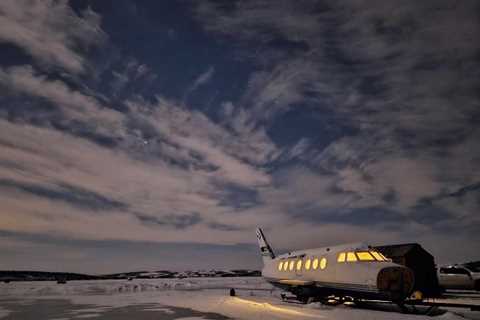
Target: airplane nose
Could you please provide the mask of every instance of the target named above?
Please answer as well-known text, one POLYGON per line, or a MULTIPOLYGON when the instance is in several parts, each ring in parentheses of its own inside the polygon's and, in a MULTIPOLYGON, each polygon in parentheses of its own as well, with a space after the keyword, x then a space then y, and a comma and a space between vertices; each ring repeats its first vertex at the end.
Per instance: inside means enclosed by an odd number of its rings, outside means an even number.
POLYGON ((377 288, 382 292, 387 293, 392 301, 402 301, 412 293, 414 282, 414 276, 413 272, 409 269, 404 267, 387 267, 380 270, 377 277, 377 288))

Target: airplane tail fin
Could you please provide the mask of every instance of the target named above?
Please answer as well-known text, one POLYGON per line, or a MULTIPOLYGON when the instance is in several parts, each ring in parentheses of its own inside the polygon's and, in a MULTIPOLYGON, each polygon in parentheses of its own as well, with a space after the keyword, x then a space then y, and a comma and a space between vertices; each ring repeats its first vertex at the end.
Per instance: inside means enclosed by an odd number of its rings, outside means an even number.
POLYGON ((272 249, 268 243, 265 237, 261 228, 257 228, 256 230, 256 234, 261 253, 263 261, 276 258, 275 257, 275 255, 272 249))

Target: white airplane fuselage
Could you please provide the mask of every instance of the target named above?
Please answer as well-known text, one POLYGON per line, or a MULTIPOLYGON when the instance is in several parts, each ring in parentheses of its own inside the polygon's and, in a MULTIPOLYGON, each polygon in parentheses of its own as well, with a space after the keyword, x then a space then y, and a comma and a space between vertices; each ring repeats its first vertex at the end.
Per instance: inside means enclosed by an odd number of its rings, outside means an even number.
POLYGON ((316 298, 326 297, 332 295, 362 299, 377 299, 400 302, 410 295, 413 288, 414 279, 412 270, 391 262, 382 255, 364 244, 351 244, 312 249, 300 250, 277 256, 274 255, 264 236, 262 231, 258 228, 257 233, 264 263, 262 275, 266 280, 276 286, 293 293, 303 301, 311 297, 316 298))

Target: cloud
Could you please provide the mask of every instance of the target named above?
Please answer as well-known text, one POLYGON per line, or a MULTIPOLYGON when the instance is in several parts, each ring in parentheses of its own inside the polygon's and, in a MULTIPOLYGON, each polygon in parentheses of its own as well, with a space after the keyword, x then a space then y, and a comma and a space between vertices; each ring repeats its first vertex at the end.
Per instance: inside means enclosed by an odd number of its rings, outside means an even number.
POLYGON ((253 40, 263 43, 272 43, 280 37, 293 43, 302 41, 307 37, 313 37, 321 27, 321 23, 314 14, 316 10, 320 9, 318 5, 309 1, 299 1, 293 4, 288 1, 280 1, 274 4, 267 1, 246 1, 229 5, 220 4, 212 1, 198 3, 195 12, 204 24, 204 27, 209 31, 221 33, 238 37, 245 41, 253 40))
POLYGON ((87 52, 89 47, 100 44, 106 38, 100 27, 100 16, 88 8, 79 16, 72 10, 67 1, 48 1, 34 2, 26 0, 17 1, 13 0, 1 1, 0 8, 0 42, 16 45, 37 60, 40 65, 59 67, 63 68, 72 73, 84 73, 87 64, 81 53, 87 52))
POLYGON ((287 61, 276 66, 271 71, 265 72, 257 72, 251 76, 244 98, 246 104, 252 104, 255 110, 253 111, 257 120, 269 119, 288 110, 297 104, 304 103, 306 94, 310 83, 316 80, 315 64, 301 58, 287 61))
MULTIPOLYGON (((257 157, 255 146, 256 140, 251 141, 253 149, 249 149, 248 144, 237 144, 236 138, 219 126, 214 124, 202 114, 183 109, 162 99, 157 105, 130 103, 131 110, 124 118, 140 117, 153 128, 147 141, 132 147, 137 138, 134 127, 117 128, 128 132, 123 143, 112 149, 93 143, 80 137, 62 133, 52 128, 42 128, 0 120, 1 139, 0 176, 8 193, 2 193, 5 212, 18 218, 17 223, 4 215, 0 229, 33 233, 50 232, 77 238, 96 239, 118 239, 160 241, 194 241, 200 233, 209 233, 201 242, 216 242, 224 236, 227 243, 244 241, 251 236, 241 230, 254 227, 253 212, 247 213, 240 219, 230 212, 243 208, 244 198, 229 198, 234 203, 225 203, 224 185, 235 184, 237 188, 251 188, 269 183, 269 174, 239 158, 257 157), (92 224, 99 226, 115 226, 115 228, 90 228, 92 224), (189 233, 177 233, 176 229, 188 229, 189 233), (172 163, 171 159, 184 162, 182 166, 172 163), (12 163, 22 164, 12 167, 12 163)), ((143 139, 143 126, 138 128, 143 139)))
POLYGON ((191 86, 186 89, 183 98, 184 105, 190 95, 200 87, 204 85, 210 81, 213 76, 215 72, 215 68, 211 65, 207 70, 199 75, 194 81, 191 86))
POLYGON ((230 225, 214 222, 208 224, 209 228, 216 230, 229 231, 236 231, 249 230, 236 225, 230 225))
MULTIPOLYGON (((123 116, 117 111, 104 107, 96 98, 70 88, 62 80, 50 80, 44 75, 39 74, 30 66, 16 66, 5 69, 0 68, 0 84, 10 89, 10 92, 29 95, 42 98, 48 101, 61 110, 66 120, 72 120, 81 121, 87 123, 94 121, 96 125, 90 130, 110 135, 120 128, 123 116)), ((117 135, 122 134, 117 131, 117 135)))
MULTIPOLYGON (((276 151, 276 147, 266 135, 255 135, 243 132, 235 135, 220 125, 214 123, 202 113, 184 108, 164 99, 159 97, 158 103, 153 105, 140 101, 127 101, 133 118, 144 124, 137 129, 145 136, 145 133, 142 128, 150 128, 148 135, 152 134, 162 138, 162 144, 167 144, 179 150, 177 159, 184 159, 193 163, 208 163, 213 170, 212 177, 216 177, 240 184, 253 186, 268 183, 269 177, 263 170, 252 165, 265 163, 276 151), (188 154, 183 153, 183 150, 191 150, 188 154)), ((169 151, 176 152, 171 147, 169 151)))
POLYGON ((206 71, 198 76, 195 80, 191 88, 191 91, 193 91, 199 87, 200 86, 208 82, 212 77, 214 75, 215 69, 213 66, 210 66, 206 71))
POLYGON ((152 224, 172 226, 177 229, 184 229, 200 223, 203 220, 200 214, 196 212, 188 214, 180 214, 178 213, 166 215, 160 218, 157 218, 150 216, 140 214, 136 215, 139 220, 144 223, 148 224, 152 224))
MULTIPOLYGON (((90 62, 96 67, 94 86, 100 83, 104 83, 108 84, 108 88, 102 86, 102 97, 112 103, 123 105, 123 100, 133 96, 141 96, 145 94, 151 94, 152 89, 158 76, 149 66, 140 62, 133 56, 122 54, 121 50, 115 46, 115 44, 109 42, 102 51, 102 59, 94 59, 90 62)), ((98 94, 98 91, 92 91, 98 94)))
POLYGON ((192 270, 209 270, 214 266, 220 269, 238 269, 259 268, 261 263, 257 257, 258 245, 248 244, 231 245, 227 244, 173 243, 117 241, 107 240, 102 241, 88 240, 76 240, 66 237, 61 237, 50 235, 37 235, 9 232, 0 232, 0 255, 2 269, 9 270, 15 269, 89 273, 96 274, 145 270, 173 270, 177 271, 192 270))
POLYGON ((77 207, 81 209, 94 210, 108 210, 112 209, 119 210, 126 209, 127 205, 116 200, 107 198, 97 193, 74 186, 61 183, 59 185, 53 186, 37 185, 5 179, 0 179, 0 188, 4 189, 4 191, 13 190, 24 192, 42 198, 46 198, 53 201, 61 201, 77 207))
POLYGON ((237 209, 244 209, 258 207, 261 203, 259 197, 259 191, 255 188, 251 188, 236 184, 230 183, 218 183, 218 193, 214 196, 220 200, 218 204, 226 207, 231 207, 237 209))
MULTIPOLYGON (((40 233, 48 232, 67 235, 78 238, 150 239, 167 240, 175 234, 168 226, 160 233, 153 227, 144 225, 133 213, 141 213, 145 216, 155 217, 159 219, 170 219, 173 224, 180 225, 183 220, 180 216, 178 221, 171 217, 172 213, 196 209, 208 214, 205 208, 210 206, 214 207, 215 201, 202 198, 201 194, 195 194, 199 189, 208 190, 208 183, 197 178, 198 182, 192 181, 187 172, 171 169, 159 164, 149 165, 130 159, 127 155, 109 150, 75 137, 65 135, 53 130, 28 126, 21 127, 1 121, 2 140, 14 141, 9 148, 2 143, 2 158, 21 162, 24 168, 15 171, 5 168, 0 168, 0 174, 5 181, 12 181, 9 185, 18 191, 14 197, 2 192, 4 213, 1 226, 2 230, 15 230, 40 233), (71 186, 69 190, 47 186, 52 184, 71 186), (108 212, 108 216, 95 214, 99 212, 108 212), (10 132, 8 139, 4 132, 10 132)), ((209 217, 214 220, 214 212, 209 217)))
POLYGON ((180 102, 170 97, 169 86, 152 85, 158 71, 139 57, 118 55, 91 78, 87 70, 98 61, 90 59, 87 51, 107 39, 100 27, 100 16, 89 9, 79 16, 65 1, 36 3, 23 10, 27 1, 0 3, 0 41, 21 48, 35 59, 27 65, 0 67, 0 89, 3 93, 0 126, 0 173, 1 191, 0 235, 16 239, 103 243, 135 247, 142 245, 158 248, 159 242, 179 247, 199 241, 212 250, 213 243, 252 243, 254 226, 265 226, 275 246, 281 250, 362 240, 376 244, 419 240, 445 257, 464 257, 477 251, 475 244, 458 252, 441 252, 436 243, 448 249, 455 240, 463 244, 478 238, 478 220, 479 142, 478 45, 477 3, 408 2, 397 4, 358 1, 349 3, 298 1, 246 1, 223 4, 207 1, 193 4, 196 18, 215 41, 233 51, 233 61, 225 54, 227 63, 240 63, 249 74, 243 92, 213 103, 201 112, 197 103, 190 105, 185 97, 195 90, 209 91, 224 68, 214 56, 204 64, 205 70, 187 84, 180 102))
POLYGON ((319 129, 307 136, 297 135, 297 141, 277 159, 275 176, 281 177, 279 182, 261 193, 262 203, 277 204, 279 212, 311 221, 337 222, 359 224, 368 217, 378 219, 386 228, 396 224, 405 234, 410 226, 420 224, 437 231, 448 222, 456 230, 465 230, 467 223, 478 224, 473 214, 479 209, 473 200, 435 202, 429 207, 421 206, 423 199, 451 193, 479 182, 474 159, 478 159, 477 148, 472 143, 479 137, 477 131, 480 101, 477 81, 479 44, 471 40, 479 36, 478 4, 473 1, 461 3, 428 1, 421 4, 411 1, 399 4, 360 1, 340 5, 333 1, 318 3, 300 1, 293 5, 289 2, 245 1, 225 6, 214 2, 201 2, 196 8, 195 13, 208 32, 239 41, 244 58, 256 64, 258 70, 252 74, 239 107, 233 104, 225 105, 224 112, 235 121, 255 127, 261 124, 270 134, 278 121, 289 121, 286 113, 317 112, 319 129), (326 126, 337 128, 339 133, 325 143, 320 143, 326 126), (465 221, 456 225, 453 217, 461 213, 465 221), (291 167, 296 161, 311 169, 291 167), (434 222, 437 213, 439 223, 434 222))
POLYGON ((128 76, 126 74, 117 72, 116 71, 112 71, 113 79, 112 83, 109 85, 112 87, 112 91, 115 93, 119 92, 120 91, 128 84, 129 80, 128 76))

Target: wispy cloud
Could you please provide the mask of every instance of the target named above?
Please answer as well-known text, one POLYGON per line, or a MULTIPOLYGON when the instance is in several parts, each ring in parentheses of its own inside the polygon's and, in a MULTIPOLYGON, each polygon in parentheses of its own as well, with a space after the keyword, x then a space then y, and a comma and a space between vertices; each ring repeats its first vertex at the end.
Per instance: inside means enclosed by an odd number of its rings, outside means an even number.
POLYGON ((85 121, 94 120, 101 125, 99 129, 111 133, 117 129, 121 120, 122 116, 119 112, 105 107, 95 98, 76 90, 69 88, 63 81, 57 80, 50 80, 44 75, 36 73, 31 66, 15 66, 5 70, 0 67, 0 83, 9 88, 13 92, 44 98, 57 107, 61 109, 67 119, 75 119, 85 121))
POLYGON ((190 87, 186 89, 183 99, 184 103, 185 103, 190 95, 196 90, 210 81, 213 76, 215 72, 215 68, 211 65, 207 70, 199 75, 194 81, 190 87))
POLYGON ((100 17, 90 9, 85 10, 80 17, 72 10, 67 1, 42 1, 38 2, 6 0, 0 3, 0 41, 16 45, 37 60, 40 65, 64 68, 70 72, 77 73, 85 72, 86 62, 80 51, 86 52, 90 46, 95 45, 103 41, 105 36, 100 27, 100 17))
MULTIPOLYGON (((84 140, 79 136, 62 133, 52 128, 40 128, 29 125, 20 125, 2 120, 0 128, 3 133, 0 143, 2 151, 0 174, 3 178, 3 186, 6 208, 23 218, 24 223, 11 225, 8 218, 2 226, 3 230, 21 230, 31 232, 44 232, 49 231, 81 238, 145 240, 158 241, 192 241, 199 232, 211 231, 212 237, 204 237, 207 243, 224 234, 227 242, 245 240, 249 235, 241 231, 243 226, 253 227, 255 220, 250 220, 254 213, 248 213, 241 219, 225 214, 243 207, 240 203, 242 199, 230 199, 234 203, 224 203, 223 185, 231 184, 247 190, 269 183, 270 177, 265 171, 251 164, 259 158, 259 152, 268 153, 276 148, 272 143, 255 137, 233 135, 222 127, 213 123, 201 113, 185 109, 161 98, 153 105, 144 101, 128 102, 129 112, 122 115, 122 121, 117 122, 112 132, 125 132, 124 141, 112 149, 84 140), (86 227, 89 223, 106 224, 116 224, 115 230, 96 231, 95 236, 86 227), (178 228, 190 228, 188 233, 175 233, 178 228), (11 163, 21 163, 21 167, 12 168, 11 163), (53 219, 58 222, 52 225, 45 222, 53 219), (98 215, 93 212, 105 212, 109 215, 98 215), (160 228, 163 232, 154 231, 160 228)), ((102 108, 96 105, 91 108, 102 108)))
POLYGON ((260 166, 268 162, 271 157, 278 151, 276 146, 267 135, 260 132, 253 133, 247 130, 240 130, 232 132, 222 125, 214 122, 201 112, 192 110, 157 96, 157 103, 151 104, 144 101, 128 101, 127 104, 130 108, 131 118, 141 121, 142 125, 137 128, 143 136, 149 137, 152 128, 154 134, 163 137, 172 144, 182 146, 199 154, 212 164, 233 174, 238 171, 237 179, 253 179, 253 181, 266 181, 265 175, 259 174, 262 170, 251 171, 252 164, 260 166))
MULTIPOLYGON (((209 190, 214 191, 207 177, 201 172, 196 173, 169 166, 160 162, 150 164, 131 159, 127 154, 110 150, 84 140, 63 134, 51 129, 28 126, 19 126, 2 121, 0 126, 2 133, 2 160, 22 162, 23 167, 16 170, 4 167, 0 168, 0 174, 3 178, 3 211, 1 229, 42 233, 51 232, 80 238, 170 241, 193 241, 197 232, 204 232, 209 229, 208 225, 202 224, 195 227, 190 223, 188 212, 201 212, 201 219, 209 223, 215 222, 228 224, 234 222, 220 217, 223 211, 209 195, 209 190), (189 233, 177 233, 174 229, 179 226, 193 226, 189 233), (99 215, 98 212, 105 212, 109 215, 99 215), (163 223, 145 223, 150 221, 163 223), (162 232, 157 231, 160 226, 162 232)), ((212 237, 204 238, 206 242, 212 241, 212 237)))
POLYGON ((215 69, 213 66, 210 66, 206 71, 198 76, 195 80, 192 86, 191 91, 193 91, 200 86, 208 82, 212 77, 214 75, 215 69))
POLYGON ((0 179, 0 188, 1 188, 7 191, 10 189, 30 194, 37 197, 44 198, 54 201, 59 201, 64 202, 81 209, 94 210, 101 210, 103 211, 113 209, 126 209, 128 205, 115 200, 106 198, 100 194, 74 186, 61 183, 57 185, 48 186, 44 185, 38 185, 6 179, 0 179))
MULTIPOLYGON (((32 240, 50 238, 127 245, 134 241, 145 245, 159 242, 225 244, 253 242, 251 231, 257 224, 269 228, 273 242, 282 248, 304 247, 350 241, 392 242, 415 239, 441 253, 440 247, 478 237, 478 192, 480 149, 478 78, 478 22, 476 2, 403 2, 399 4, 357 1, 349 3, 298 1, 246 1, 223 4, 207 1, 192 3, 196 20, 215 43, 211 61, 205 58, 200 69, 170 71, 189 74, 182 88, 172 95, 169 81, 156 82, 164 48, 149 47, 156 62, 146 60, 121 50, 92 75, 88 71, 96 62, 87 52, 96 45, 115 46, 112 39, 101 29, 101 16, 89 9, 79 14, 65 1, 34 3, 5 1, 0 4, 0 43, 26 52, 33 61, 0 61, 0 88, 2 92, 0 112, 0 237, 32 240), (202 101, 189 101, 194 94, 214 91, 217 78, 228 79, 217 55, 225 46, 235 54, 222 63, 241 63, 246 81, 234 93, 202 109, 202 101)), ((184 50, 188 44, 173 43, 185 35, 180 27, 176 36, 163 44, 184 50)), ((477 249, 472 246, 457 256, 465 256, 477 249)))
MULTIPOLYGON (((476 165, 468 159, 477 158, 477 147, 471 150, 470 156, 466 156, 466 147, 479 137, 476 128, 480 100, 477 81, 473 81, 478 72, 478 43, 470 40, 479 36, 479 21, 475 13, 478 7, 474 0, 458 4, 450 2, 427 2, 420 4, 412 1, 399 4, 360 1, 341 5, 335 2, 317 4, 307 1, 298 3, 246 1, 225 6, 212 2, 203 2, 197 6, 196 15, 209 32, 235 38, 246 48, 254 47, 255 55, 245 49, 247 58, 258 64, 260 71, 253 73, 243 99, 250 123, 266 123, 267 130, 287 111, 301 112, 301 108, 318 109, 320 119, 332 126, 347 125, 355 130, 355 135, 346 133, 319 149, 314 142, 306 145, 304 141, 315 141, 319 136, 297 136, 298 143, 282 155, 281 160, 291 164, 294 158, 328 174, 324 175, 308 174, 308 185, 317 187, 309 199, 301 197, 309 193, 294 193, 303 189, 292 184, 275 190, 292 194, 299 211, 309 212, 321 218, 331 211, 350 215, 344 221, 355 223, 355 214, 360 210, 379 208, 394 209, 392 214, 418 222, 415 209, 423 197, 430 197, 477 182, 476 165)), ((463 212, 464 225, 475 222, 473 208, 462 210, 438 203, 445 210, 463 212)), ((297 169, 289 169, 297 177, 297 169)))

